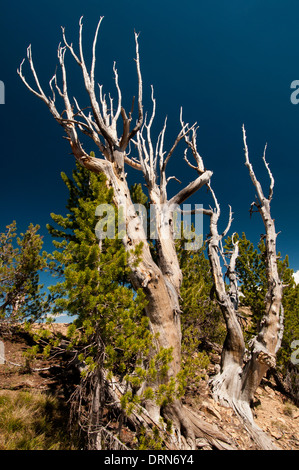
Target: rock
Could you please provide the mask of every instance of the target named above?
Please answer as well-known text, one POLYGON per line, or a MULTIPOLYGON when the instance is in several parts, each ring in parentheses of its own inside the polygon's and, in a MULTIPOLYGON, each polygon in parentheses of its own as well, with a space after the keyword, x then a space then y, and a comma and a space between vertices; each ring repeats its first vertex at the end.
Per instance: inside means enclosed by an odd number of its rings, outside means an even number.
POLYGON ((215 406, 213 406, 209 403, 206 401, 204 401, 201 405, 201 409, 202 409, 208 413, 209 413, 214 416, 218 419, 221 420, 222 418, 220 414, 215 408, 215 406))
POLYGON ((275 397, 275 393, 272 388, 268 387, 270 386, 265 386, 265 392, 267 396, 273 398, 275 397))
POLYGON ((280 431, 276 430, 271 430, 270 432, 271 436, 278 440, 282 438, 283 436, 283 435, 280 431))
POLYGON ((263 391, 262 388, 259 387, 256 391, 256 395, 260 395, 259 396, 263 395, 263 391))
POLYGON ((287 423, 285 419, 280 417, 278 417, 277 420, 282 423, 282 424, 287 425, 287 423))

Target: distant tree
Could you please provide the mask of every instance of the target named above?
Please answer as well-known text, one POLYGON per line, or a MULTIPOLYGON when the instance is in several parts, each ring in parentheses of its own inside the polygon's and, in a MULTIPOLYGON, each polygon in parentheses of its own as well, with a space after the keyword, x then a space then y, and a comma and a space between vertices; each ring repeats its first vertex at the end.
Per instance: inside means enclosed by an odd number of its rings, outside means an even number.
POLYGON ((185 247, 186 240, 184 238, 177 240, 177 245, 178 257, 183 275, 183 280, 181 288, 181 303, 182 337, 182 356, 183 366, 186 376, 186 382, 189 388, 194 391, 194 389, 210 361, 208 357, 207 351, 220 348, 225 336, 225 328, 220 310, 216 301, 213 297, 213 281, 211 273, 209 261, 205 255, 206 247, 202 246, 198 251, 186 250, 185 247))
POLYGON ((41 252, 43 244, 42 237, 38 234, 39 226, 30 224, 26 232, 17 237, 17 224, 15 221, 6 227, 7 231, 0 234, 0 321, 3 324, 10 324, 20 322, 27 320, 32 322, 44 315, 47 309, 47 305, 45 294, 42 290, 43 286, 39 284, 39 278, 40 272, 46 268, 47 264, 46 252, 41 252))
POLYGON ((178 255, 183 275, 183 280, 181 289, 182 327, 182 332, 187 328, 192 327, 193 335, 197 335, 200 340, 207 340, 214 341, 221 344, 223 340, 224 328, 220 309, 213 295, 213 280, 209 261, 206 256, 206 246, 202 246, 198 251, 189 251, 184 248, 185 239, 177 241, 178 255))
MULTIPOLYGON (((256 248, 246 237, 244 232, 240 238, 238 234, 234 234, 234 242, 238 242, 238 256, 236 260, 235 270, 240 284, 240 305, 248 306, 251 310, 251 319, 250 326, 251 330, 255 332, 258 323, 265 311, 265 297, 267 289, 266 264, 265 255, 265 246, 262 240, 256 248)), ((233 251, 232 237, 227 237, 224 248, 229 251, 233 251)))
POLYGON ((285 312, 284 333, 282 347, 279 353, 279 358, 283 366, 288 363, 291 359, 293 348, 292 344, 294 341, 298 341, 299 335, 299 285, 294 283, 285 289, 285 293, 283 299, 284 308, 285 312))
POLYGON ((282 347, 278 353, 278 373, 275 377, 279 385, 281 385, 286 393, 299 405, 299 365, 298 356, 299 320, 299 284, 291 283, 285 290, 283 302, 285 312, 284 331, 282 342, 282 347))
MULTIPOLYGON (((265 302, 267 290, 267 268, 266 247, 263 235, 256 249, 243 232, 241 237, 237 234, 234 235, 234 242, 238 241, 239 252, 236 262, 235 270, 239 283, 239 289, 241 294, 239 300, 240 306, 249 306, 251 314, 246 329, 249 334, 247 340, 249 341, 256 332, 265 313, 266 304, 265 302)), ((289 268, 289 260, 288 255, 282 260, 280 252, 277 255, 277 268, 280 279, 283 285, 283 292, 282 303, 284 310, 284 326, 282 344, 277 356, 277 362, 279 366, 287 363, 290 359, 292 351, 291 346, 292 341, 299 336, 298 323, 298 289, 294 281, 293 270, 289 268)), ((224 248, 230 252, 233 250, 232 237, 227 237, 224 248)))

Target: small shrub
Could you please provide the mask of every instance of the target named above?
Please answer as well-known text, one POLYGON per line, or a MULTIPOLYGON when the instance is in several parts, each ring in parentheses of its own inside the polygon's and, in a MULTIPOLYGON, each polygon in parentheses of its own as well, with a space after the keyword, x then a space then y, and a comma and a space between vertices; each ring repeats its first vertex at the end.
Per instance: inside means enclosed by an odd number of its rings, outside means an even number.
POLYGON ((285 404, 283 411, 284 415, 288 416, 289 417, 293 417, 293 414, 294 408, 291 404, 287 403, 288 404, 285 404))

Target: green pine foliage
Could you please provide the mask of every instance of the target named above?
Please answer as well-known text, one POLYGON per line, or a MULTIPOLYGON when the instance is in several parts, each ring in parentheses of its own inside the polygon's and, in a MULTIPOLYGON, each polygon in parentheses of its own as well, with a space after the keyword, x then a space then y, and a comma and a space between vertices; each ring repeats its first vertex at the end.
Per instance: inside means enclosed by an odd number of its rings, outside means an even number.
POLYGON ((213 284, 209 261, 206 256, 204 245, 197 251, 189 251, 185 249, 185 239, 183 238, 177 241, 177 252, 183 276, 183 280, 181 288, 181 298, 182 348, 182 382, 190 390, 194 389, 204 374, 206 369, 209 364, 209 358, 206 351, 207 344, 222 343, 225 337, 225 327, 220 310, 215 299, 212 298, 213 284))
MULTIPOLYGON (((247 329, 247 340, 256 334, 259 323, 265 311, 265 298, 267 290, 266 261, 265 244, 263 238, 258 244, 257 249, 246 237, 244 232, 240 238, 238 234, 234 235, 234 240, 239 239, 239 256, 236 263, 236 270, 240 285, 240 305, 246 306, 250 308, 252 314, 247 329)), ((284 333, 281 347, 278 353, 277 363, 284 370, 290 359, 292 351, 291 347, 292 341, 299 339, 299 287, 295 285, 293 274, 293 270, 289 268, 289 260, 287 255, 283 260, 278 252, 277 259, 278 269, 279 275, 284 287, 283 296, 284 318, 284 333)), ((230 236, 226 241, 226 249, 230 250, 232 246, 230 236)))
POLYGON ((41 271, 46 269, 47 265, 47 254, 41 251, 43 244, 42 237, 38 234, 39 226, 30 224, 26 232, 17 237, 17 226, 15 221, 6 227, 6 232, 0 234, 0 320, 5 323, 20 322, 26 320, 35 321, 43 315, 47 310, 47 302, 45 293, 43 291, 43 286, 39 284, 39 276, 41 271))
MULTIPOLYGON (((239 255, 236 264, 236 270, 240 283, 240 304, 244 306, 250 307, 252 314, 251 321, 249 327, 249 331, 251 335, 256 333, 256 329, 258 324, 265 312, 265 297, 267 290, 267 286, 265 250, 265 245, 263 241, 259 243, 257 249, 246 237, 244 232, 240 238, 238 234, 234 234, 234 241, 239 241, 239 255)), ((225 249, 229 251, 232 247, 231 239, 229 236, 226 241, 225 249)))
MULTIPOLYGON (((56 226, 48 225, 49 232, 56 238, 53 242, 56 248, 51 257, 51 267, 58 282, 50 288, 55 304, 52 317, 67 313, 75 318, 68 330, 69 349, 78 351, 78 360, 83 364, 81 375, 85 383, 99 367, 105 370, 107 381, 116 376, 120 383, 125 384, 125 393, 121 399, 123 410, 128 414, 146 399, 153 399, 163 406, 181 393, 180 387, 171 381, 167 382, 166 377, 172 353, 169 349, 155 350, 155 339, 150 331, 148 318, 145 314, 146 299, 142 290, 135 291, 130 282, 127 254, 119 238, 98 240, 95 231, 97 222, 96 209, 99 204, 113 204, 113 193, 106 185, 106 181, 104 175, 95 175, 77 164, 70 180, 63 172, 62 177, 69 191, 66 216, 50 214, 56 226), (145 382, 152 383, 162 383, 157 389, 147 388, 141 393, 137 393, 145 382)), ((133 187, 137 202, 144 203, 145 199, 138 186, 133 187)), ((138 263, 140 247, 132 254, 138 263)))
POLYGON ((131 376, 137 364, 141 364, 144 358, 148 353, 152 340, 148 327, 148 321, 144 314, 145 299, 142 291, 134 292, 129 281, 129 269, 127 263, 127 255, 119 239, 98 240, 95 233, 95 227, 97 222, 96 207, 100 204, 112 204, 112 191, 106 187, 104 176, 94 174, 77 165, 77 169, 73 171, 72 180, 62 173, 62 177, 69 190, 70 196, 67 206, 68 212, 66 216, 51 214, 52 219, 60 228, 48 227, 50 233, 56 237, 61 237, 62 241, 53 240, 57 249, 52 256, 52 267, 58 276, 63 273, 62 279, 50 288, 55 300, 54 315, 65 313, 77 317, 68 330, 73 347, 83 345, 84 352, 80 353, 80 359, 88 365, 84 373, 86 373, 95 367, 96 347, 91 339, 100 338, 105 350, 105 358, 104 365, 107 370, 122 377, 131 376))
MULTIPOLYGON (((186 389, 190 390, 194 388, 203 376, 209 363, 209 358, 203 347, 207 340, 213 342, 223 342, 225 335, 225 328, 222 319, 222 315, 215 301, 211 300, 210 295, 213 284, 209 262, 205 255, 205 247, 200 248, 198 251, 187 250, 186 245, 187 239, 182 235, 184 234, 193 239, 194 227, 184 227, 184 231, 182 225, 181 230, 182 238, 177 239, 176 244, 176 248, 179 261, 183 276, 183 281, 180 294, 181 298, 180 306, 182 311, 181 315, 182 331, 182 368, 177 381, 177 396, 184 396, 186 389)), ((135 204, 141 204, 146 207, 148 215, 147 226, 151 252, 154 260, 157 260, 157 248, 155 240, 151 240, 150 233, 150 214, 148 200, 147 196, 143 192, 141 184, 135 184, 131 189, 131 195, 132 199, 135 204)), ((169 388, 174 387, 174 384, 169 384, 169 388)), ((197 244, 200 246, 200 239, 197 244)))
MULTIPOLYGON (((282 346, 278 353, 278 363, 281 367, 281 368, 284 373, 286 369, 291 361, 292 351, 293 353, 292 344, 294 341, 298 341, 299 337, 299 284, 295 285, 293 275, 284 289, 283 303, 284 309, 284 333, 282 342, 282 346)), ((298 375, 298 369, 297 371, 297 377, 298 375)))
POLYGON ((185 240, 182 239, 177 241, 177 252, 183 276, 181 291, 182 305, 181 303, 183 332, 187 335, 187 331, 191 329, 191 334, 194 338, 197 334, 198 340, 203 340, 208 339, 215 342, 220 343, 224 340, 225 334, 225 329, 222 320, 222 314, 213 295, 213 280, 209 261, 206 254, 206 248, 204 244, 198 251, 189 251, 184 248, 185 240))

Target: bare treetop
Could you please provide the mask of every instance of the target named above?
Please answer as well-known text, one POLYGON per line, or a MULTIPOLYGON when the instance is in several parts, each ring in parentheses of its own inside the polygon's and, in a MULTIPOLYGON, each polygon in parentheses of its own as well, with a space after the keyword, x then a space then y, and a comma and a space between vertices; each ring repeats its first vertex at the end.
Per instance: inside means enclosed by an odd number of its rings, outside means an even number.
POLYGON ((82 45, 82 35, 83 25, 81 16, 79 23, 79 56, 75 53, 73 45, 68 43, 65 32, 65 28, 62 27, 63 45, 59 44, 58 49, 58 57, 62 75, 62 88, 59 87, 56 72, 49 82, 53 97, 47 97, 40 84, 36 73, 32 57, 31 44, 27 50, 27 57, 37 87, 36 91, 29 85, 23 74, 22 68, 25 58, 21 63, 18 73, 25 84, 32 92, 46 103, 54 117, 64 128, 74 149, 75 156, 83 156, 84 152, 78 142, 76 128, 88 135, 99 148, 102 153, 109 159, 111 147, 120 145, 122 147, 127 144, 140 128, 143 120, 142 93, 142 83, 140 67, 138 40, 138 34, 135 32, 136 52, 136 60, 139 90, 138 99, 139 118, 134 128, 130 130, 131 119, 131 112, 128 119, 122 105, 122 96, 118 81, 118 75, 115 63, 113 69, 118 98, 116 113, 114 115, 113 100, 109 94, 109 106, 102 92, 102 85, 99 85, 100 104, 96 99, 95 81, 96 47, 99 30, 103 17, 99 20, 96 30, 92 47, 92 62, 90 71, 88 71, 84 57, 82 45), (87 93, 89 97, 92 113, 87 114, 84 110, 80 108, 75 98, 76 111, 71 103, 68 92, 67 76, 65 65, 65 54, 68 49, 81 69, 87 93), (122 137, 118 138, 116 124, 121 113, 124 121, 124 131, 122 137), (60 114, 57 108, 55 89, 63 100, 65 109, 60 114), (104 142, 99 140, 98 135, 104 137, 104 142))
POLYGON ((138 86, 138 117, 133 124, 134 98, 129 113, 124 108, 122 102, 122 94, 119 82, 118 72, 114 61, 113 69, 117 98, 116 107, 110 94, 106 96, 103 92, 103 86, 95 82, 96 49, 98 36, 103 17, 101 17, 97 25, 92 46, 92 56, 90 70, 88 70, 84 56, 82 43, 83 35, 83 25, 81 16, 79 23, 79 35, 78 54, 71 43, 67 40, 65 28, 62 27, 63 44, 59 44, 57 53, 61 74, 62 85, 58 85, 57 72, 49 81, 51 96, 47 96, 40 83, 36 72, 32 56, 31 45, 27 48, 27 57, 35 83, 35 89, 29 84, 23 73, 24 58, 17 72, 24 83, 31 92, 45 102, 56 121, 64 128, 71 146, 73 154, 80 163, 84 165, 88 164, 91 170, 98 171, 99 159, 91 156, 85 151, 77 133, 78 130, 88 136, 98 148, 104 160, 114 163, 119 174, 123 173, 124 163, 142 172, 149 190, 151 202, 155 203, 156 196, 160 202, 167 202, 166 186, 172 178, 179 182, 175 176, 166 177, 166 168, 169 161, 179 143, 184 139, 186 146, 184 153, 184 159, 190 167, 198 173, 198 178, 172 198, 171 203, 180 203, 208 182, 213 172, 206 172, 201 157, 197 150, 196 137, 196 123, 191 126, 183 122, 182 108, 180 114, 181 129, 169 151, 164 151, 164 141, 166 129, 167 118, 155 144, 152 139, 151 130, 156 112, 156 103, 153 86, 151 95, 153 107, 149 120, 143 111, 143 88, 140 64, 138 33, 134 32, 136 53, 135 57, 138 86), (65 55, 68 50, 81 69, 87 94, 89 99, 89 107, 81 107, 76 98, 70 99, 68 89, 68 80, 65 63, 65 55), (64 105, 63 111, 59 112, 56 96, 58 94, 64 105), (188 150, 191 152, 196 164, 191 163, 187 157, 188 150), (122 132, 119 136, 117 124, 121 118, 122 124, 122 132), (136 154, 131 156, 133 146, 136 154))

